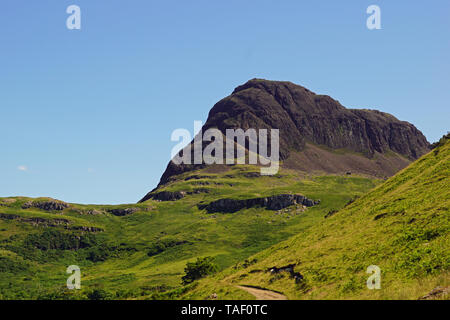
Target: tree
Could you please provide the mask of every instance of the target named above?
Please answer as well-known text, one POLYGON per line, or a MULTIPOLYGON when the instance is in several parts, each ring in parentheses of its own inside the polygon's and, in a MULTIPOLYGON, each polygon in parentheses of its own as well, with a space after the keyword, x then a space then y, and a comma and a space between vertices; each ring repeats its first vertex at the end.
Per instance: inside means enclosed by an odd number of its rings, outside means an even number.
POLYGON ((182 277, 183 284, 187 284, 191 283, 196 280, 204 277, 208 275, 213 274, 218 271, 218 267, 214 262, 214 257, 207 257, 203 258, 197 258, 197 262, 188 262, 184 270, 186 275, 182 277))

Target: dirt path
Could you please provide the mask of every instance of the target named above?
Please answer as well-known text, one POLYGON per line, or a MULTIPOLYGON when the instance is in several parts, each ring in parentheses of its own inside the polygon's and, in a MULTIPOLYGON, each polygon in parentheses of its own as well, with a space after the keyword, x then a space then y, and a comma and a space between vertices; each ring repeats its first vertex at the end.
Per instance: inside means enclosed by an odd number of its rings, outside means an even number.
POLYGON ((279 293, 264 289, 259 289, 251 287, 243 286, 237 286, 237 288, 244 290, 256 297, 257 300, 287 300, 287 297, 279 293))

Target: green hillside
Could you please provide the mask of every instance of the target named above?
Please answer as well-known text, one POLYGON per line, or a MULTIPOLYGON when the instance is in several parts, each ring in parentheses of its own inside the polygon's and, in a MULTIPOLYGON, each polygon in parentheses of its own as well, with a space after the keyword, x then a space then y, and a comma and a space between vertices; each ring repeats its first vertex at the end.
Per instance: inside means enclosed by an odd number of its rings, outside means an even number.
POLYGON ((221 166, 183 173, 156 191, 182 192, 184 197, 175 201, 150 200, 143 203, 116 206, 68 204, 48 198, 31 199, 22 197, 0 198, 0 299, 208 299, 216 294, 218 299, 253 299, 252 295, 237 286, 250 286, 269 289, 284 294, 290 299, 417 299, 436 287, 449 285, 449 232, 450 226, 449 203, 449 165, 450 143, 444 143, 385 182, 352 175, 314 176, 283 168, 277 176, 261 176, 254 166, 221 166), (307 208, 296 205, 280 210, 269 210, 256 206, 231 213, 209 213, 198 208, 198 204, 206 204, 219 199, 248 199, 299 192, 310 199, 321 200, 320 204, 307 208), (207 256, 213 257, 219 268, 219 273, 185 286, 181 283, 186 264, 207 256), (66 267, 77 264, 81 269, 81 290, 68 290, 66 267), (381 290, 368 290, 366 267, 377 264, 381 270, 381 290), (290 271, 270 272, 272 268, 282 268, 294 265, 290 271), (290 273, 300 276, 296 281, 290 273))
MULTIPOLYGON (((240 263, 215 276, 199 281, 196 288, 184 294, 183 298, 192 298, 201 299, 209 297, 212 292, 224 292, 239 285, 244 285, 260 287, 283 293, 291 299, 416 299, 425 295, 438 286, 448 287, 450 283, 450 241, 449 237, 450 225, 450 142, 448 141, 418 160, 373 190, 321 222, 291 238, 257 254, 248 259, 246 263, 240 263), (366 281, 370 275, 365 272, 369 265, 377 265, 381 270, 381 290, 369 290, 366 286, 366 281), (296 282, 288 272, 271 273, 268 270, 274 267, 280 268, 295 263, 293 271, 301 274, 304 278, 296 282)), ((233 294, 222 296, 217 298, 233 298, 233 294)))
MULTIPOLYGON (((260 176, 257 168, 249 166, 229 166, 190 172, 180 176, 159 191, 182 191, 187 195, 178 201, 162 201, 150 200, 145 203, 115 206, 66 204, 46 198, 34 199, 19 197, 0 199, 0 299, 114 298, 125 299, 163 298, 172 297, 193 287, 195 283, 184 289, 181 280, 187 262, 195 261, 197 257, 212 256, 221 270, 243 261, 250 256, 305 230, 319 221, 330 211, 342 208, 353 197, 363 194, 377 185, 380 181, 356 176, 317 176, 299 175, 297 171, 282 170, 275 177, 260 176), (321 199, 321 204, 307 209, 292 207, 278 211, 255 208, 245 209, 235 213, 220 213, 210 214, 197 208, 197 204, 224 198, 244 199, 275 195, 284 193, 300 193, 311 199, 321 199), (66 268, 70 265, 78 265, 81 269, 81 290, 66 290, 66 268)), ((231 286, 225 289, 231 297, 252 298, 246 293, 231 286)))

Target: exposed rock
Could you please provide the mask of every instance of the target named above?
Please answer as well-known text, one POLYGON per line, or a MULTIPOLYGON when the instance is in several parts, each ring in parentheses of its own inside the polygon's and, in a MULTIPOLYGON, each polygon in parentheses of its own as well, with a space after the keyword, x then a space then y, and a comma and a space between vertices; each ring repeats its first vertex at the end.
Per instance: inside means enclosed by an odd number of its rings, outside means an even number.
POLYGON ((197 188, 192 191, 188 192, 185 193, 190 195, 192 194, 210 193, 210 189, 204 188, 197 188))
POLYGON ((192 175, 190 176, 185 178, 184 180, 187 181, 194 179, 198 180, 199 179, 206 179, 211 178, 211 176, 203 175, 192 175))
MULTIPOLYGON (((421 132, 410 123, 399 120, 392 115, 375 110, 359 109, 347 109, 337 101, 326 95, 318 95, 303 87, 290 82, 272 81, 260 79, 253 79, 242 85, 237 87, 232 94, 216 103, 209 113, 207 121, 202 128, 203 132, 210 128, 218 128, 224 135, 227 129, 235 129, 240 128, 245 130, 249 128, 262 129, 280 129, 280 160, 287 160, 292 152, 303 152, 307 143, 332 149, 343 149, 363 155, 367 158, 372 158, 376 153, 385 154, 396 153, 410 160, 414 160, 429 151, 430 145, 421 132)), ((188 164, 175 165, 171 160, 160 180, 159 186, 164 185, 174 176, 190 171, 205 168, 205 164, 192 165, 188 164)), ((389 159, 383 157, 380 161, 386 163, 377 174, 391 175, 395 173, 389 168, 389 159)), ((348 172, 358 173, 358 168, 349 168, 348 172)), ((407 161, 402 166, 407 166, 407 161)))
POLYGON ((298 194, 282 194, 268 197, 239 200, 226 198, 217 200, 207 204, 199 204, 198 209, 206 209, 208 213, 220 212, 223 213, 231 213, 236 212, 245 208, 258 207, 263 207, 270 210, 278 210, 297 204, 302 204, 308 207, 310 207, 320 203, 320 199, 315 201, 298 194))
POLYGON ((385 217, 386 215, 387 217, 387 213, 383 213, 376 215, 374 218, 375 221, 385 217))
POLYGON ((88 210, 86 213, 86 214, 91 215, 99 215, 103 214, 103 212, 95 209, 90 209, 92 210, 88 210))
POLYGON ((257 269, 252 269, 254 270, 250 270, 249 273, 250 274, 258 273, 263 272, 263 270, 257 269))
POLYGON ((40 225, 52 227, 60 226, 65 225, 69 225, 70 221, 67 219, 57 218, 59 219, 48 219, 37 217, 25 217, 18 215, 12 214, 0 213, 0 219, 13 220, 17 220, 21 222, 31 223, 33 225, 40 225))
POLYGON ((54 200, 36 200, 34 201, 28 201, 22 205, 23 210, 24 209, 33 208, 31 207, 36 208, 47 211, 61 211, 69 207, 69 204, 66 203, 62 201, 54 200))
POLYGON ((138 202, 143 202, 148 200, 151 199, 162 201, 173 201, 178 200, 182 198, 186 195, 186 192, 182 191, 174 191, 176 192, 168 191, 163 191, 159 192, 151 192, 149 193, 142 199, 138 202))
POLYGON ((72 230, 81 230, 81 231, 94 233, 98 232, 102 232, 105 231, 101 228, 96 227, 82 226, 73 226, 69 228, 72 230))
POLYGON ((130 215, 140 210, 136 208, 117 208, 115 209, 107 209, 108 212, 116 216, 123 216, 130 215))
POLYGON ((339 211, 332 209, 334 210, 330 210, 324 217, 324 218, 328 218, 332 216, 339 211))
POLYGON ((301 272, 295 272, 294 269, 296 265, 297 264, 292 264, 278 268, 274 266, 266 270, 272 274, 277 274, 281 272, 287 272, 289 273, 291 278, 294 278, 295 282, 298 283, 302 281, 304 277, 299 273, 301 272))
POLYGON ((215 184, 215 183, 207 181, 197 181, 190 183, 193 185, 208 185, 215 184))
POLYGON ((222 199, 221 199, 214 201, 206 205, 204 204, 199 204, 198 207, 200 210, 205 209, 210 213, 217 212, 224 212, 222 213, 229 212, 235 212, 247 207, 247 200, 222 199))
POLYGON ((244 177, 249 178, 254 178, 261 177, 261 173, 259 172, 247 172, 243 174, 244 177))
POLYGON ((96 227, 80 226, 71 226, 71 221, 67 219, 60 218, 56 219, 47 219, 39 217, 24 217, 19 215, 11 214, 0 213, 0 219, 11 220, 16 220, 24 223, 28 223, 35 227, 62 227, 68 230, 80 230, 88 232, 100 232, 105 231, 101 228, 96 227))
POLYGON ((0 200, 0 205, 8 206, 18 201, 16 200, 18 199, 10 198, 5 198, 0 200))
POLYGON ((27 209, 33 207, 33 203, 32 201, 28 201, 26 202, 22 205, 22 209, 27 209))
POLYGON ((94 209, 87 209, 73 208, 72 211, 77 213, 81 215, 101 215, 105 214, 105 212, 100 210, 94 209))
POLYGON ((435 288, 430 292, 426 295, 419 298, 419 300, 430 300, 439 298, 444 298, 449 295, 450 290, 450 286, 445 287, 439 286, 435 288))

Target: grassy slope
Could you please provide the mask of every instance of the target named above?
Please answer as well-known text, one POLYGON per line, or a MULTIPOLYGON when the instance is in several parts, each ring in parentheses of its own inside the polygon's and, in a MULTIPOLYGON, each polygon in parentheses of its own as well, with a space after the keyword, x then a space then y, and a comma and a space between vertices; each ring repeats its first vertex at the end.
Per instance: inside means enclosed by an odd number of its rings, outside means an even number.
MULTIPOLYGON (((87 292, 95 288, 102 288, 119 298, 144 298, 159 290, 181 289, 180 281, 186 262, 194 260, 198 256, 214 256, 221 269, 230 266, 297 233, 302 232, 318 221, 330 210, 342 208, 353 196, 363 194, 379 182, 365 178, 332 176, 312 177, 299 177, 295 172, 283 171, 278 176, 246 178, 244 173, 256 170, 248 166, 233 166, 228 171, 219 173, 191 172, 181 176, 180 180, 169 185, 164 189, 192 191, 198 188, 208 189, 209 193, 192 194, 178 201, 160 202, 151 200, 143 204, 114 206, 80 205, 74 204, 62 212, 47 212, 36 209, 22 209, 22 205, 31 199, 23 198, 0 198, 0 213, 18 215, 19 219, 0 218, 0 298, 69 298, 73 296, 83 298, 87 292), (243 198, 272 195, 287 192, 299 192, 313 199, 322 199, 321 204, 299 214, 292 210, 278 215, 273 211, 254 208, 231 214, 219 214, 211 215, 197 209, 196 204, 202 201, 207 202, 224 197, 243 198), (60 236, 70 242, 86 235, 86 232, 56 227, 37 226, 23 220, 32 217, 50 220, 56 219, 67 219, 71 228, 78 226, 93 226, 102 228, 105 232, 96 233, 89 248, 62 250, 58 249, 40 250, 29 244, 34 234, 41 241, 48 241, 44 234, 49 230, 56 230, 60 236), (80 265, 82 274, 82 290, 75 293, 64 290, 67 277, 66 267, 73 264, 80 265), (139 208, 136 213, 121 217, 106 213, 107 208, 139 208), (188 242, 173 246, 158 254, 151 256, 146 255, 158 243, 183 242, 188 242), (209 175, 209 177, 184 181, 185 175, 209 175), (86 214, 90 209, 104 213, 95 215, 86 214), (93 255, 98 258, 89 260, 93 255)), ((225 286, 221 294, 240 298, 252 298, 248 294, 231 286, 225 286)))
MULTIPOLYGON (((426 294, 439 285, 448 287, 450 280, 449 270, 450 264, 450 209, 450 142, 423 157, 347 207, 330 217, 299 234, 251 257, 250 261, 257 260, 254 264, 238 264, 213 277, 201 280, 195 289, 188 292, 182 298, 206 299, 212 292, 226 292, 226 288, 234 287, 238 284, 258 286, 281 292, 293 299, 415 299, 426 294), (295 271, 301 273, 305 280, 297 284, 286 274, 272 275, 265 270, 274 266, 280 267, 296 262, 295 271), (366 286, 367 275, 366 268, 370 265, 380 266, 382 275, 380 290, 368 290, 366 286)), ((231 294, 218 298, 234 298, 231 294)))

